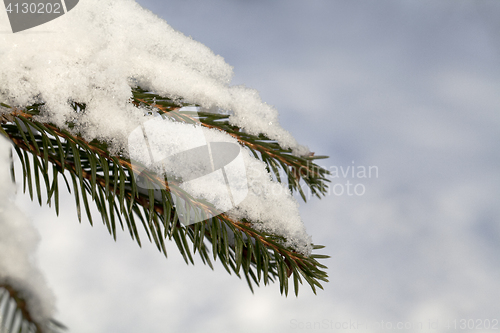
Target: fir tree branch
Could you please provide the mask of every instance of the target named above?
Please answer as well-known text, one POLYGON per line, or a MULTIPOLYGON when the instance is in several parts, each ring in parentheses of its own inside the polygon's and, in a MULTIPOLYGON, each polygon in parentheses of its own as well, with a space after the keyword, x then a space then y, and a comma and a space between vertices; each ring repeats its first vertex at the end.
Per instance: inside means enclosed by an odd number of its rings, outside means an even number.
POLYGON ((2 318, 2 327, 8 327, 8 332, 13 332, 16 320, 16 318, 20 316, 25 323, 20 326, 28 326, 31 328, 26 330, 28 332, 44 332, 41 328, 41 324, 36 322, 32 317, 30 312, 27 308, 26 302, 23 297, 21 297, 19 292, 10 285, 5 283, 0 283, 0 311, 3 307, 1 318, 2 318), (11 303, 14 303, 14 311, 11 310, 12 306, 11 303), (10 325, 8 322, 10 317, 10 325), (9 315, 9 310, 12 312, 9 315))
POLYGON ((23 297, 24 292, 16 288, 12 285, 6 282, 0 282, 0 332, 40 333, 55 333, 67 328, 57 321, 52 319, 45 323, 41 323, 34 319, 24 296, 23 297))
MULTIPOLYGON (((22 164, 25 183, 24 188, 28 190, 32 199, 35 185, 38 202, 42 204, 40 178, 45 181, 47 192, 47 202, 55 201, 56 213, 58 213, 58 174, 62 175, 69 187, 64 171, 68 171, 72 178, 78 216, 81 221, 80 193, 89 220, 92 225, 92 216, 89 208, 87 195, 95 202, 110 233, 116 238, 115 211, 123 230, 122 216, 124 218, 132 238, 141 244, 133 215, 139 216, 150 241, 155 243, 160 251, 166 255, 164 239, 173 238, 186 262, 194 263, 191 252, 198 252, 203 262, 212 267, 205 240, 211 244, 214 259, 218 258, 229 273, 234 272, 239 275, 241 268, 251 289, 253 280, 258 286, 263 276, 264 285, 278 277, 281 292, 288 294, 288 277, 293 276, 296 295, 302 276, 315 292, 315 287, 321 288, 319 281, 327 281, 323 266, 316 261, 324 256, 313 255, 306 257, 282 246, 276 237, 254 229, 245 221, 234 221, 224 214, 219 215, 205 221, 186 227, 181 225, 169 193, 173 191, 176 195, 186 199, 190 204, 194 201, 175 184, 166 183, 164 179, 150 179, 165 185, 160 195, 151 189, 144 193, 138 190, 134 178, 134 166, 126 159, 120 156, 110 156, 98 142, 88 142, 73 134, 49 124, 44 124, 33 120, 33 115, 38 112, 29 110, 15 110, 2 116, 3 127, 2 132, 14 142, 22 164), (53 176, 49 179, 49 162, 52 166, 53 176), (32 164, 25 152, 32 154, 32 164), (35 180, 31 176, 31 169, 34 170, 35 180), (234 240, 233 244, 229 241, 230 235, 234 240), (188 245, 187 237, 193 245, 188 245)), ((209 214, 216 210, 209 204, 200 203, 197 208, 204 210, 209 214)))

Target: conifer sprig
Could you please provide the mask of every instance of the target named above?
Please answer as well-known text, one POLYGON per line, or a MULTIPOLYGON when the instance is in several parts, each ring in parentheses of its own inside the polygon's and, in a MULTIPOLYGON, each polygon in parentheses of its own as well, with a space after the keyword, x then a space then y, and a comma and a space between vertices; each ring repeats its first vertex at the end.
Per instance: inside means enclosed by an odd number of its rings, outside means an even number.
MULTIPOLYGON (((195 263, 194 254, 198 253, 202 262, 213 268, 211 260, 219 260, 228 272, 244 276, 251 290, 255 284, 279 281, 281 293, 288 294, 290 276, 293 280, 293 285, 296 296, 303 278, 316 294, 316 288, 322 288, 321 281, 327 282, 326 267, 317 261, 329 257, 315 253, 306 256, 284 246, 283 238, 255 229, 249 221, 235 221, 225 214, 216 215, 216 210, 210 203, 192 199, 178 184, 154 174, 143 173, 149 181, 162 185, 157 189, 143 189, 138 186, 136 178, 137 166, 122 154, 111 155, 105 143, 95 140, 88 142, 71 130, 75 125, 68 122, 68 129, 62 129, 51 124, 37 121, 36 116, 40 114, 43 104, 35 104, 22 109, 16 109, 1 103, 4 109, 0 116, 0 133, 9 138, 13 143, 23 169, 23 187, 32 200, 37 200, 40 205, 47 203, 59 213, 59 199, 62 180, 75 199, 78 218, 81 222, 83 209, 91 225, 95 218, 90 208, 93 201, 102 220, 111 235, 116 239, 118 226, 125 231, 141 246, 138 224, 142 225, 148 239, 166 256, 165 240, 173 240, 186 263, 195 263), (175 208, 177 198, 182 198, 192 209, 187 209, 203 216, 213 216, 201 222, 185 226, 181 224, 175 208)), ((233 136, 253 153, 255 157, 263 160, 279 182, 287 182, 291 191, 298 191, 306 199, 300 183, 302 179, 316 197, 325 194, 328 171, 312 162, 322 156, 296 156, 288 149, 283 149, 275 142, 263 136, 250 135, 229 123, 228 115, 203 112, 193 112, 182 110, 188 104, 161 97, 136 88, 132 102, 146 107, 150 110, 183 122, 201 122, 204 126, 221 130, 233 136)), ((75 109, 84 110, 86 105, 73 103, 75 109)), ((24 321, 31 322, 20 309, 24 321)), ((315 251, 324 247, 317 245, 312 245, 315 251)))

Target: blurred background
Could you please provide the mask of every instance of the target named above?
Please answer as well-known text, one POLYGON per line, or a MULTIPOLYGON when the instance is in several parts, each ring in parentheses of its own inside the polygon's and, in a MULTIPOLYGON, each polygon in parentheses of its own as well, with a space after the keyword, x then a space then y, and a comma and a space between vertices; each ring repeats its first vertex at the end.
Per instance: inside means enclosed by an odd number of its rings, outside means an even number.
POLYGON ((39 208, 24 194, 17 199, 40 231, 39 263, 58 299, 58 319, 71 328, 70 333, 205 332, 368 332, 487 332, 500 328, 500 147, 500 2, 496 0, 380 0, 376 1, 324 0, 229 0, 137 1, 167 21, 174 28, 209 47, 234 67, 234 83, 258 89, 264 101, 279 109, 281 125, 317 154, 331 156, 320 164, 332 171, 330 194, 321 200, 313 198, 301 206, 302 218, 315 243, 327 246, 322 252, 332 257, 325 261, 331 280, 315 296, 307 286, 302 287, 298 298, 280 296, 278 284, 257 288, 253 295, 244 281, 227 274, 220 264, 212 271, 201 263, 188 267, 172 244, 167 260, 149 243, 140 248, 122 231, 115 243, 103 225, 78 224, 73 198, 66 195, 59 219, 50 208, 39 208))

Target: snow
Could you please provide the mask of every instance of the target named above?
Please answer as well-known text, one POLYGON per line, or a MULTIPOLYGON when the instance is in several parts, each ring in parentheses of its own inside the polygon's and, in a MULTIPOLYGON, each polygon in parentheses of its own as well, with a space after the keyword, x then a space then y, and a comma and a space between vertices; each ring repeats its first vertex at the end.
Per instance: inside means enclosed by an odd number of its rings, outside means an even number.
POLYGON ((161 174, 165 171, 167 175, 172 174, 185 180, 193 178, 193 174, 205 176, 197 177, 195 181, 184 181, 180 187, 196 198, 208 200, 222 213, 226 212, 235 219, 245 218, 253 222, 257 229, 286 237, 285 245, 293 248, 302 253, 310 254, 312 240, 307 234, 299 214, 298 205, 285 185, 274 182, 266 169, 265 163, 252 157, 250 152, 239 145, 236 139, 218 130, 205 128, 199 125, 187 124, 166 120, 151 119, 135 130, 129 138, 129 150, 131 158, 156 173, 161 174), (197 149, 206 145, 221 142, 230 143, 239 148, 235 154, 226 148, 217 155, 212 147, 212 156, 219 158, 213 159, 212 164, 203 162, 197 149), (221 174, 213 172, 221 160, 232 161, 223 165, 228 181, 221 174), (180 154, 190 150, 196 151, 198 154, 180 154), (232 200, 228 199, 227 192, 232 192, 232 200), (231 153, 239 157, 232 159, 231 153), (149 144, 149 150, 146 146, 146 138, 149 144), (232 208, 233 199, 236 206, 232 208), (166 147, 165 142, 170 143, 166 147))
MULTIPOLYGON (((230 86, 232 68, 205 46, 174 30, 165 22, 133 1, 106 1, 88 0, 80 3, 71 11, 57 19, 26 31, 13 34, 1 34, 0 66, 1 70, 0 96, 18 105, 25 105, 41 99, 47 103, 51 118, 62 126, 66 120, 77 117, 66 101, 70 100, 88 103, 87 114, 77 116, 81 129, 91 137, 102 135, 102 129, 115 127, 110 120, 102 122, 98 114, 105 106, 110 114, 118 111, 122 115, 133 110, 122 110, 131 95, 130 86, 132 80, 141 86, 166 96, 181 97, 191 103, 196 103, 206 108, 215 106, 235 112, 230 121, 253 134, 263 133, 280 142, 283 147, 292 148, 299 154, 306 154, 308 149, 299 145, 290 134, 279 126, 277 110, 263 102, 256 91, 242 86, 230 86), (110 97, 115 97, 112 102, 107 101, 110 97)), ((10 27, 5 12, 0 24, 0 30, 9 31, 10 27)))
POLYGON ((10 168, 10 154, 11 144, 0 134, 0 285, 5 283, 15 288, 26 299, 28 308, 33 318, 41 324, 53 316, 55 309, 55 299, 35 261, 35 252, 40 237, 32 224, 31 224, 20 210, 13 202, 15 195, 16 189, 11 179, 10 168))
MULTIPOLYGON (((241 86, 231 86, 232 67, 207 47, 176 31, 163 20, 138 5, 135 1, 88 0, 79 2, 77 6, 66 14, 41 26, 14 34, 0 33, 0 100, 10 105, 22 107, 37 102, 45 102, 44 112, 39 119, 66 128, 69 121, 74 122, 76 130, 87 140, 98 139, 108 143, 112 153, 138 154, 142 162, 148 164, 148 157, 134 151, 134 145, 130 145, 129 136, 143 123, 154 120, 168 127, 168 131, 148 129, 148 138, 156 137, 152 146, 156 156, 167 156, 199 146, 190 133, 202 131, 206 142, 236 142, 232 137, 215 130, 202 129, 196 126, 165 121, 145 114, 144 110, 131 104, 131 86, 137 85, 161 95, 199 105, 205 109, 231 110, 230 122, 253 134, 263 133, 298 155, 308 155, 308 149, 298 144, 291 134, 279 126, 278 111, 262 101, 257 91, 241 86), (86 104, 85 112, 77 112, 69 105, 72 101, 86 104)), ((311 252, 311 241, 300 218, 297 204, 286 187, 273 182, 263 163, 250 156, 249 152, 242 148, 239 153, 245 166, 238 174, 235 168, 227 174, 234 178, 248 179, 248 192, 245 199, 227 213, 231 216, 250 219, 257 228, 275 233, 287 238, 286 244, 305 254, 311 252)), ((196 186, 184 183, 185 189, 195 197, 210 200, 222 211, 229 209, 228 202, 223 200, 223 193, 227 192, 227 185, 213 178, 198 181, 196 186)), ((180 163, 170 163, 166 170, 180 177, 196 172, 197 165, 191 159, 180 163)), ((6 14, 0 14, 0 31, 10 30, 6 14)))

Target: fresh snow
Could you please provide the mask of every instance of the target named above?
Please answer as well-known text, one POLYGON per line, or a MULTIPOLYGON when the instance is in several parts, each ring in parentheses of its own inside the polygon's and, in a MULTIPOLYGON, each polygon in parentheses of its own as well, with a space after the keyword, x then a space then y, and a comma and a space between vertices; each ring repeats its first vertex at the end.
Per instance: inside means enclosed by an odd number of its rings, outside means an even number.
MULTIPOLYGON (((97 139, 106 141, 114 152, 128 153, 128 138, 138 125, 152 119, 164 122, 173 133, 157 131, 156 135, 166 137, 155 148, 165 152, 191 149, 193 144, 189 139, 193 125, 175 123, 145 115, 144 110, 131 104, 131 86, 137 85, 161 95, 199 105, 205 109, 231 111, 230 122, 253 134, 262 133, 275 140, 284 148, 291 148, 296 155, 308 155, 308 149, 298 144, 289 132, 280 127, 276 110, 261 100, 257 91, 241 86, 231 86, 232 68, 205 46, 174 30, 163 20, 131 0, 83 0, 72 10, 63 16, 38 27, 14 34, 0 33, 0 101, 10 105, 22 107, 37 102, 45 102, 44 114, 38 118, 64 128, 69 120, 76 124, 75 129, 87 140, 97 139), (71 107, 70 102, 86 103, 85 112, 77 112, 71 107)), ((248 194, 245 200, 227 213, 232 217, 249 219, 258 228, 285 237, 289 246, 304 254, 311 254, 311 241, 300 218, 298 204, 285 186, 275 183, 262 162, 253 158, 245 148, 240 150, 246 169, 240 176, 248 179, 248 194)), ((186 186, 186 190, 195 197, 206 198, 210 196, 217 202, 226 187, 208 183, 203 186, 186 186)), ((207 141, 237 143, 234 139, 216 130, 202 129, 207 141)), ((0 31, 9 31, 10 27, 5 12, 0 11, 0 31)), ((183 165, 183 172, 190 172, 190 165, 183 165)))

